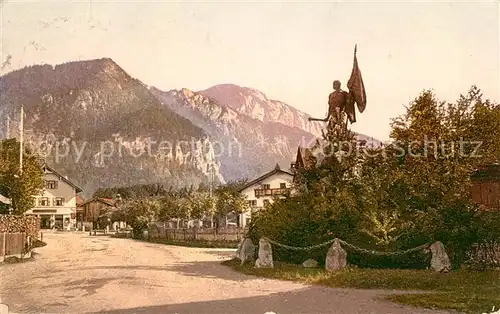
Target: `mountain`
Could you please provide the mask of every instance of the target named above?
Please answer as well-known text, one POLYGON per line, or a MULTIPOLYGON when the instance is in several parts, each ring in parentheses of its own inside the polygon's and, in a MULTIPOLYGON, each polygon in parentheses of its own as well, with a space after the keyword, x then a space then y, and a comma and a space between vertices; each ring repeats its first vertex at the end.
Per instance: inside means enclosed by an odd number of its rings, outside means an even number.
POLYGON ((165 91, 152 87, 150 91, 168 108, 188 119, 207 133, 218 154, 217 158, 221 161, 221 172, 228 181, 245 177, 250 179, 272 169, 278 161, 283 168, 287 167, 294 158, 299 145, 303 146, 314 139, 314 135, 300 128, 289 126, 279 122, 259 120, 224 105, 200 93, 194 92, 188 89, 165 91))
MULTIPOLYGON (((233 84, 220 84, 198 92, 203 95, 208 97, 213 100, 228 107, 241 114, 246 115, 263 122, 277 122, 291 127, 300 129, 310 133, 317 137, 322 137, 321 130, 325 128, 325 124, 321 122, 312 122, 308 121, 309 115, 296 109, 282 101, 269 99, 265 94, 258 90, 247 87, 243 87, 233 84)), ((358 139, 366 141, 368 145, 372 145, 379 146, 381 143, 377 140, 363 134, 357 134, 358 139)))
MULTIPOLYGON (((160 103, 142 82, 131 77, 112 60, 102 59, 67 63, 55 66, 47 65, 35 65, 0 76, 0 110, 2 137, 18 137, 19 108, 24 104, 25 118, 24 123, 26 144, 44 154, 47 162, 72 179, 89 194, 100 187, 147 183, 159 183, 175 187, 197 184, 206 180, 207 165, 215 162, 210 154, 211 145, 205 132, 190 121, 160 103)), ((216 177, 222 178, 216 162, 216 177)))
POLYGON ((245 177, 251 179, 274 168, 277 162, 285 169, 294 160, 298 146, 310 146, 316 138, 321 136, 322 123, 308 121, 309 116, 282 102, 268 99, 261 91, 231 84, 217 85, 199 92, 187 89, 164 91, 146 85, 129 75, 110 58, 73 62, 57 65, 37 65, 23 68, 0 77, 0 137, 18 137, 19 113, 22 104, 25 112, 25 139, 28 145, 45 157, 46 162, 71 179, 84 190, 88 198, 97 188, 153 183, 175 188, 206 183, 210 172, 214 173, 216 184, 245 177))

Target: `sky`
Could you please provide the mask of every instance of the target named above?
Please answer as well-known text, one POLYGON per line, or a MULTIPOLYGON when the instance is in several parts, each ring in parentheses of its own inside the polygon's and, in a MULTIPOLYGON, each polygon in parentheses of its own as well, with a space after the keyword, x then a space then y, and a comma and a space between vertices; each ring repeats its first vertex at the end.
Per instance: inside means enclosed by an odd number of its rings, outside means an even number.
POLYGON ((354 45, 358 44, 357 55, 367 94, 367 106, 351 129, 382 140, 389 139, 391 119, 405 112, 405 107, 425 89, 432 89, 439 100, 454 101, 474 84, 482 90, 485 98, 500 102, 500 22, 500 6, 498 1, 476 2, 349 2, 289 1, 285 2, 245 1, 80 1, 2 1, 1 8, 1 62, 11 55, 10 64, 3 69, 4 73, 33 64, 59 64, 65 62, 110 57, 130 75, 149 85, 165 90, 187 88, 196 91, 218 84, 231 83, 260 90, 270 98, 280 100, 317 118, 326 115, 328 94, 332 91, 332 80, 340 79, 344 90, 352 69, 354 45))

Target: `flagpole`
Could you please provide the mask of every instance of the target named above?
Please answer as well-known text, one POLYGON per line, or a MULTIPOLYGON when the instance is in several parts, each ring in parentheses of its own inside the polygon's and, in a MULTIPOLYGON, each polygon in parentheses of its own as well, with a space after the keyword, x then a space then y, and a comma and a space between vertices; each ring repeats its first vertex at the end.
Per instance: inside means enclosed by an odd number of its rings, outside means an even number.
POLYGON ((23 105, 21 106, 20 119, 20 152, 19 161, 20 159, 19 165, 19 169, 21 176, 22 174, 22 173, 23 167, 22 169, 23 163, 23 131, 24 125, 23 127, 24 121, 24 112, 23 105))

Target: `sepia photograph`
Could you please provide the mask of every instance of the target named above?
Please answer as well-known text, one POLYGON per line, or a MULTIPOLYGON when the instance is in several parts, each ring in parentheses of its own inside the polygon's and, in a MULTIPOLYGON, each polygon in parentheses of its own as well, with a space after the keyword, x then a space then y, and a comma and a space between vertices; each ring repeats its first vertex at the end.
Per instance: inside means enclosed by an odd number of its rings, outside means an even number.
POLYGON ((111 314, 155 313, 162 314, 446 314, 500 314, 500 1, 420 1, 194 0, 0 0, 0 314, 62 313, 111 314))

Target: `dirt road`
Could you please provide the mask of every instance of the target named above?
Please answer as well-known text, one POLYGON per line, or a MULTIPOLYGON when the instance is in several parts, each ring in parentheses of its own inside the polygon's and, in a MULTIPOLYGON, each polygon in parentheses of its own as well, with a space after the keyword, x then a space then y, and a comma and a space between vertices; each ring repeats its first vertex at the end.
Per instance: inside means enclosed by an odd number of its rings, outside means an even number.
POLYGON ((278 314, 293 313, 385 313, 439 313, 431 311, 408 308, 376 299, 382 292, 364 290, 332 289, 316 286, 312 287, 294 283, 263 279, 242 275, 220 265, 220 261, 233 255, 235 250, 189 248, 147 243, 130 240, 71 233, 48 233, 43 235, 47 246, 36 249, 37 254, 34 261, 0 266, 0 290, 1 302, 8 305, 12 313, 114 313, 211 314, 238 313, 261 314, 272 311, 278 314))

